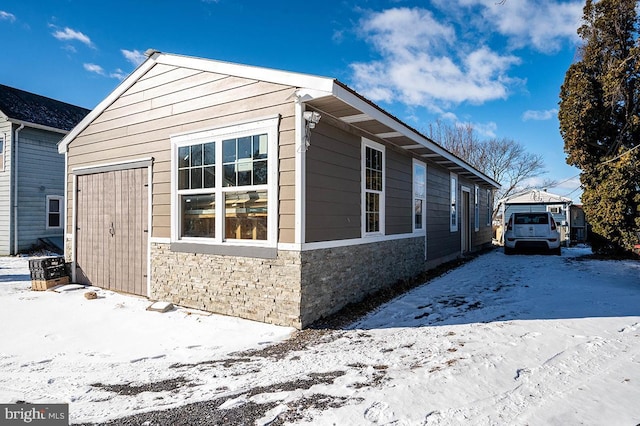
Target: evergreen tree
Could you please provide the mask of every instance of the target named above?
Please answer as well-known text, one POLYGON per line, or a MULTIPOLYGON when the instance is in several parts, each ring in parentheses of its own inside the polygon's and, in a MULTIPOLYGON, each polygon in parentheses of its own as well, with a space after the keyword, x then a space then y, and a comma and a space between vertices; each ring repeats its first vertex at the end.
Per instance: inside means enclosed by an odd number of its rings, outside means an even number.
POLYGON ((640 24, 637 13, 638 0, 587 0, 584 9, 583 24, 577 32, 583 41, 579 60, 570 66, 561 89, 559 114, 560 128, 568 163, 581 169, 582 199, 585 213, 596 237, 591 241, 595 252, 619 253, 632 250, 634 244, 638 244, 640 225, 640 48, 639 34, 640 24))

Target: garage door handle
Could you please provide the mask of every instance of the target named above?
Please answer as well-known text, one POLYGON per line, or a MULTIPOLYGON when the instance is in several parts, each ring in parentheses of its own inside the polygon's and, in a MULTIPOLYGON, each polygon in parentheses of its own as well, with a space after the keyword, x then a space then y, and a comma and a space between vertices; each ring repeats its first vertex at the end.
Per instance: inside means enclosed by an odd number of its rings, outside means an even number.
POLYGON ((112 222, 109 229, 109 232, 112 238, 113 237, 115 236, 115 230, 114 223, 112 222))

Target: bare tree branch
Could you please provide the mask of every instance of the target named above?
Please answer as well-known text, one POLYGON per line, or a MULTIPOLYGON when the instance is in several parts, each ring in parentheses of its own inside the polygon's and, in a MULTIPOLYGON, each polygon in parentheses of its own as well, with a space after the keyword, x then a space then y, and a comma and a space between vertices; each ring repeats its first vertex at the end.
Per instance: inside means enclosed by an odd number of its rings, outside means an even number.
MULTIPOLYGON (((528 152, 522 144, 509 138, 483 140, 479 139, 472 124, 456 125, 449 125, 438 120, 429 126, 428 134, 432 139, 488 176, 502 185, 494 197, 494 218, 497 211, 497 201, 513 194, 530 188, 525 182, 534 177, 538 177, 546 173, 542 156, 528 152)), ((553 182, 545 181, 545 187, 553 186, 553 182)))

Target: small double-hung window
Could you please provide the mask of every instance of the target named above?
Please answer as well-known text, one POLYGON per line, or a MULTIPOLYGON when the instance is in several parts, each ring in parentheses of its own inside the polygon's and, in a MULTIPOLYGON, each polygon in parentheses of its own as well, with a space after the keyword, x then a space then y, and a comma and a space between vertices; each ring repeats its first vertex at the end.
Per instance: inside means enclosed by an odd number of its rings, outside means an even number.
POLYGON ((61 196, 46 196, 46 229, 59 229, 63 227, 62 216, 64 198, 61 196))
POLYGON ((198 243, 267 245, 272 246, 276 244, 276 205, 277 177, 276 163, 278 118, 217 129, 173 136, 172 141, 174 156, 172 161, 175 186, 173 202, 172 240, 198 243))

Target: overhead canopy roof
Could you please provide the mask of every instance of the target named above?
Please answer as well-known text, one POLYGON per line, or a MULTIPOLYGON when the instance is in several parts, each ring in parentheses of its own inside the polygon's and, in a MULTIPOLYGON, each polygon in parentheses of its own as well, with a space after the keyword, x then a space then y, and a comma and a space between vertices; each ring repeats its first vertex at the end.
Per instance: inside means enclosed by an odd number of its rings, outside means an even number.
POLYGON ((156 64, 164 64, 248 78, 297 87, 299 99, 312 109, 355 127, 365 134, 374 136, 428 161, 429 160, 476 183, 496 187, 500 184, 484 174, 361 95, 336 79, 292 72, 158 52, 151 50, 147 52, 148 59, 142 64, 128 77, 75 128, 62 140, 59 146, 60 152, 66 152, 67 145, 72 140, 123 93, 156 64))

